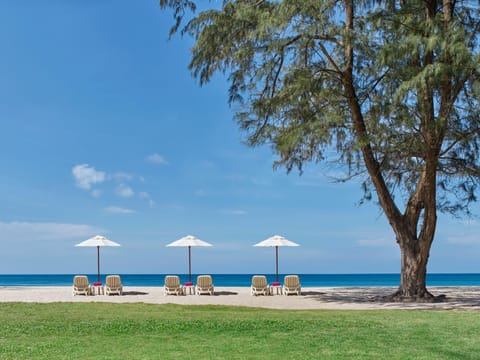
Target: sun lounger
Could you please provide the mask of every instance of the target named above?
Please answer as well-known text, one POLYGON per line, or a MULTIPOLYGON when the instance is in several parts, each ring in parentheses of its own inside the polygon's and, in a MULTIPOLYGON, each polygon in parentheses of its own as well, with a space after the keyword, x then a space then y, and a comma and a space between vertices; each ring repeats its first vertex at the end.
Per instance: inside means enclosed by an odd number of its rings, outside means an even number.
POLYGON ((90 295, 91 293, 91 289, 90 289, 88 277, 83 275, 76 275, 78 276, 74 276, 73 283, 73 295, 90 295))
POLYGON ((267 281, 266 276, 260 275, 255 275, 252 277, 251 290, 251 294, 256 296, 257 295, 261 294, 262 295, 269 295, 269 287, 267 281))
POLYGON ((180 283, 180 279, 179 276, 173 275, 167 275, 166 277, 165 275, 164 288, 164 295, 184 295, 184 290, 180 283))
POLYGON ((122 287, 121 277, 118 275, 109 275, 107 276, 106 277, 106 281, 105 290, 107 295, 111 295, 115 294, 122 295, 123 291, 123 285, 122 287))
POLYGON ((212 281, 212 277, 209 275, 201 275, 197 277, 196 291, 195 291, 197 295, 205 294, 206 293, 212 295, 214 295, 214 286, 212 281))
POLYGON ((283 293, 284 295, 293 294, 301 295, 301 288, 300 281, 298 275, 288 275, 284 277, 283 293))

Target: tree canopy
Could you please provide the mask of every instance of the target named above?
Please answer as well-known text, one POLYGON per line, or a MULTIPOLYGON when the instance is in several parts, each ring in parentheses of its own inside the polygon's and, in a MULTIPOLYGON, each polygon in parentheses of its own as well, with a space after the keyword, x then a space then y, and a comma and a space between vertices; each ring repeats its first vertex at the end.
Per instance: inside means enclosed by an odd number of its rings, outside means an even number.
POLYGON ((207 83, 216 72, 225 73, 230 84, 229 96, 238 124, 246 132, 249 145, 270 144, 279 156, 276 166, 301 169, 305 163, 330 159, 331 148, 336 150, 335 161, 348 169, 348 177, 361 176, 367 200, 375 194, 391 225, 402 252, 402 295, 422 297, 428 292, 413 283, 424 282, 429 250, 434 237, 438 210, 456 214, 469 211, 468 205, 475 200, 480 178, 480 50, 479 45, 480 3, 472 1, 440 0, 359 0, 294 0, 274 1, 252 0, 225 0, 219 8, 204 9, 181 23, 190 11, 196 11, 196 3, 188 0, 160 0, 160 7, 174 9, 175 22, 171 34, 177 31, 195 37, 190 69, 201 85, 207 83), (419 260, 414 267, 411 260, 417 256, 419 260))

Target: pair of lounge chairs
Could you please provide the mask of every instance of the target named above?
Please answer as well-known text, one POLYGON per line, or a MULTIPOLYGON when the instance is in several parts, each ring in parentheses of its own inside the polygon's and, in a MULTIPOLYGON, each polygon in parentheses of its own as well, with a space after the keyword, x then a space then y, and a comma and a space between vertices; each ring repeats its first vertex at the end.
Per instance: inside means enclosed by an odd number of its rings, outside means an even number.
MULTIPOLYGON (((268 284, 266 276, 262 275, 256 275, 252 277, 251 289, 251 293, 253 296, 260 295, 271 295, 270 287, 268 284)), ((282 289, 284 295, 294 294, 301 295, 301 288, 300 281, 298 275, 288 275, 284 277, 284 284, 282 289)), ((279 287, 280 283, 274 285, 279 287)))
MULTIPOLYGON (((88 277, 84 275, 78 275, 74 277, 73 284, 73 295, 93 295, 92 288, 90 285, 88 277)), ((105 292, 107 295, 111 295, 115 294, 122 295, 123 293, 123 286, 121 281, 121 277, 118 275, 110 275, 106 277, 105 292)))
MULTIPOLYGON (((164 295, 185 295, 185 288, 181 285, 179 276, 173 275, 166 275, 164 283, 164 295)), ((197 283, 195 287, 195 293, 198 295, 205 294, 214 295, 214 287, 211 275, 198 275, 197 278, 197 283)), ((194 286, 191 283, 190 286, 194 286)))

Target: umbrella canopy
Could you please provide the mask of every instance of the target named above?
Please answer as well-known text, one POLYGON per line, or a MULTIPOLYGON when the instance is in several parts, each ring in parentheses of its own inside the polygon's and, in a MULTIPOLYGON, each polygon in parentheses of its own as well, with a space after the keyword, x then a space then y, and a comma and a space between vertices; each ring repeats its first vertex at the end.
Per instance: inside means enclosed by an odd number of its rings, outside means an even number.
POLYGON ((190 235, 188 235, 165 246, 170 247, 188 247, 188 261, 189 277, 189 281, 191 281, 191 246, 208 247, 213 245, 199 239, 194 236, 190 235))
POLYGON ((300 246, 300 245, 289 240, 281 236, 277 235, 276 235, 269 238, 254 245, 254 246, 259 247, 275 247, 276 251, 276 281, 278 281, 278 247, 281 246, 300 246))
POLYGON ((115 247, 117 246, 121 246, 121 245, 106 238, 107 237, 97 235, 91 238, 80 243, 75 245, 77 247, 97 247, 97 258, 98 282, 100 282, 100 247, 107 246, 115 247))

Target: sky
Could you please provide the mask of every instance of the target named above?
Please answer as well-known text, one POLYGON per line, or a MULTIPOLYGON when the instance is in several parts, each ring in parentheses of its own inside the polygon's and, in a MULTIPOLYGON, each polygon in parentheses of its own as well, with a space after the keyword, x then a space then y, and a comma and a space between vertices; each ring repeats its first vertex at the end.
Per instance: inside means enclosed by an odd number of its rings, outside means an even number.
MULTIPOLYGON (((201 88, 188 69, 192 39, 176 37, 168 42, 168 30, 172 23, 171 15, 159 9, 157 0, 135 1, 117 0, 87 1, 59 0, 37 1, 0 1, 0 274, 71 274, 96 272, 96 252, 94 248, 78 248, 75 244, 99 234, 121 244, 119 248, 102 248, 102 273, 187 273, 187 249, 166 247, 168 243, 190 234, 210 243, 212 248, 192 248, 192 272, 197 273, 273 273, 275 269, 275 249, 252 247, 256 243, 278 233, 302 246, 279 249, 279 272, 285 273, 398 273, 400 269, 400 252, 388 223, 374 203, 359 205, 362 191, 358 182, 339 184, 331 181, 331 168, 324 164, 307 164, 302 175, 271 167, 276 157, 269 146, 249 147, 244 144, 245 136, 233 120, 234 111, 227 103, 228 82, 221 74, 201 88)), ((430 255, 428 272, 480 272, 480 223, 475 219, 458 219, 440 215, 437 233, 430 255)), ((479 206, 472 208, 478 216, 479 206)))

